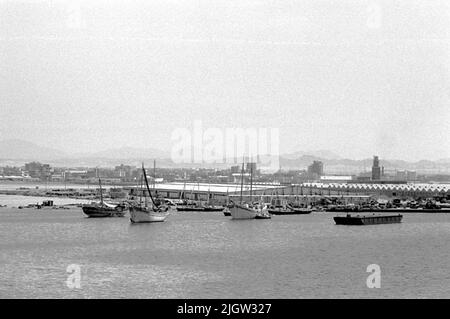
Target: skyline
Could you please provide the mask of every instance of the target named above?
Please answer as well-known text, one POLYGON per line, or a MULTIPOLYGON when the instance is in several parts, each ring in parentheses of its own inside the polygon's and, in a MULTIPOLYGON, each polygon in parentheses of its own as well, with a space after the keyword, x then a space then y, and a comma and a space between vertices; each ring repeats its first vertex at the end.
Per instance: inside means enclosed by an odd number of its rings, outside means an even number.
POLYGON ((206 1, 166 2, 78 1, 0 2, 0 88, 0 119, 0 140, 21 139, 73 153, 89 153, 119 147, 155 148, 170 152, 172 144, 170 137, 174 130, 192 127, 194 121, 199 120, 207 127, 223 130, 230 127, 272 127, 280 130, 280 155, 305 150, 329 150, 347 158, 360 159, 374 156, 412 161, 450 158, 450 40, 450 5, 444 1, 422 2, 399 1, 395 6, 387 1, 346 2, 328 1, 298 1, 280 2, 247 0, 239 2, 220 1, 212 5, 206 1))
MULTIPOLYGON (((166 151, 156 148, 120 147, 103 149, 93 152, 71 153, 56 148, 34 143, 29 141, 14 139, 9 140, 0 140, 0 161, 6 161, 10 160, 15 161, 54 161, 67 160, 71 161, 84 160, 91 160, 99 159, 114 162, 114 161, 129 160, 135 161, 140 159, 145 160, 172 160, 170 151, 166 151), (11 147, 13 154, 22 154, 9 156, 5 154, 11 154, 11 147)), ((338 153, 328 150, 300 150, 290 153, 280 153, 279 157, 287 162, 301 159, 322 160, 334 162, 358 162, 369 161, 371 164, 374 156, 378 156, 382 162, 402 162, 410 164, 425 162, 440 164, 450 164, 450 158, 440 158, 435 160, 427 159, 422 159, 417 161, 400 158, 385 158, 377 154, 373 154, 362 158, 351 158, 345 157, 338 153)), ((232 165, 242 163, 242 157, 238 156, 234 158, 235 162, 230 162, 231 158, 226 158, 226 161, 217 161, 218 165, 228 164, 232 165)), ((185 163, 187 167, 201 163, 193 161, 185 163)), ((215 164, 204 162, 209 166, 215 164)), ((249 160, 246 156, 245 163, 249 160)), ((178 164, 182 166, 183 162, 178 164)))

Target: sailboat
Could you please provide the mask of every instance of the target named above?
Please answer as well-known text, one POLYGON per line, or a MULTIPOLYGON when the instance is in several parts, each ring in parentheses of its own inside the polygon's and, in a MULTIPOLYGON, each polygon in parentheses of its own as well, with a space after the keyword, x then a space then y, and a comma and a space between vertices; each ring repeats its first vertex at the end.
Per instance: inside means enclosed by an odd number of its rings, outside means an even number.
POLYGON ((183 189, 183 198, 180 204, 177 205, 176 208, 177 211, 204 211, 204 207, 197 201, 190 199, 194 196, 193 191, 194 189, 192 187, 189 199, 185 199, 184 196, 184 192, 186 184, 186 182, 183 189))
POLYGON ((239 204, 234 204, 230 209, 230 211, 232 219, 255 219, 256 215, 257 215, 257 211, 255 208, 248 204, 243 203, 242 198, 244 174, 244 162, 242 163, 241 178, 241 185, 240 196, 240 200, 239 204))
POLYGON ((93 218, 110 217, 123 217, 125 214, 125 205, 115 205, 104 202, 103 197, 103 193, 101 184, 101 180, 99 177, 100 197, 100 203, 94 202, 87 204, 82 205, 82 209, 85 214, 89 217, 93 218))
POLYGON ((209 186, 208 193, 208 197, 207 202, 203 204, 203 211, 209 212, 213 212, 217 211, 220 212, 224 210, 224 208, 223 206, 215 205, 211 203, 211 193, 210 188, 209 186))
MULTIPOLYGON (((143 206, 141 200, 138 205, 136 204, 131 204, 129 209, 130 211, 130 221, 133 223, 143 223, 158 222, 162 222, 166 219, 169 214, 167 205, 161 205, 154 200, 149 187, 146 173, 143 163, 142 166, 143 175, 145 180, 146 188, 149 194, 152 203, 149 206, 147 200, 145 200, 145 204, 143 206)), ((143 189, 140 190, 143 191, 143 189)))

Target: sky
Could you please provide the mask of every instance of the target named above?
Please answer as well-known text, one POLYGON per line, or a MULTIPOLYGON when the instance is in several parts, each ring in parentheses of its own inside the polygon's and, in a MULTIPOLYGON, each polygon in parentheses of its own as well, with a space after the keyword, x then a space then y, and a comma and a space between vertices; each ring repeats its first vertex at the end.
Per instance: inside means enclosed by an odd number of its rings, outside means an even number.
POLYGON ((448 1, 402 0, 395 1, 291 0, 238 0, 84 1, 0 1, 0 139, 22 139, 69 152, 92 152, 124 146, 170 150, 173 145, 171 137, 176 129, 193 127, 195 121, 201 121, 203 128, 279 128, 280 153, 321 149, 330 150, 344 157, 358 159, 379 155, 384 158, 412 160, 450 158, 450 5, 448 1))

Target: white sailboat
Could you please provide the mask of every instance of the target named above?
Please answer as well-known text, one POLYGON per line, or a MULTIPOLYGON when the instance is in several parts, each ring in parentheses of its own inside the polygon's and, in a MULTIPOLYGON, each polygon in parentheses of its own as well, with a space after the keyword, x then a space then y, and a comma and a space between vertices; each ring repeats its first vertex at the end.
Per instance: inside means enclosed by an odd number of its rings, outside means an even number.
POLYGON ((169 214, 168 210, 168 206, 164 205, 160 205, 155 202, 151 194, 150 188, 149 188, 146 174, 143 164, 142 166, 143 174, 145 181, 147 190, 152 202, 149 206, 146 199, 144 207, 140 201, 139 205, 130 205, 130 221, 133 223, 141 223, 162 222, 166 219, 169 214))
POLYGON ((241 178, 241 183, 240 200, 239 204, 234 204, 230 209, 230 211, 232 219, 253 219, 255 218, 257 214, 257 210, 248 204, 243 203, 242 198, 243 186, 243 182, 244 176, 243 178, 244 168, 244 162, 242 163, 241 178))

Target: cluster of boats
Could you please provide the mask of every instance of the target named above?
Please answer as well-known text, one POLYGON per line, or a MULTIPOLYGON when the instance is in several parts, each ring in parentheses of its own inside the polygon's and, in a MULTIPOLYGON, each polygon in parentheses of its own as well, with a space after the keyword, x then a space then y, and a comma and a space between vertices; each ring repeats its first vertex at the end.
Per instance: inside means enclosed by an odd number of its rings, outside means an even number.
POLYGON ((223 212, 223 214, 237 220, 246 219, 270 219, 272 215, 305 214, 311 213, 311 209, 292 203, 288 203, 282 199, 276 198, 271 204, 263 203, 262 198, 258 201, 253 201, 252 194, 252 182, 253 172, 250 173, 250 200, 244 203, 243 196, 243 180, 244 164, 243 162, 241 177, 241 190, 238 202, 230 199, 229 195, 227 205, 223 206, 210 203, 209 199, 205 202, 183 199, 176 204, 170 200, 164 199, 154 198, 149 186, 146 171, 142 164, 141 190, 139 200, 133 200, 120 203, 108 203, 104 201, 101 181, 99 178, 100 194, 100 202, 95 202, 83 205, 81 210, 89 217, 123 217, 128 209, 130 213, 130 219, 132 223, 161 222, 165 220, 169 214, 169 209, 175 209, 178 211, 184 211, 223 212))
MULTIPOLYGON (((236 220, 251 219, 271 219, 272 215, 286 215, 309 214, 318 207, 306 206, 299 202, 286 200, 284 196, 272 198, 271 203, 264 203, 263 198, 253 200, 252 191, 252 183, 253 171, 250 172, 250 201, 243 201, 244 162, 242 165, 240 195, 233 195, 227 196, 229 202, 224 206, 210 203, 210 193, 206 202, 182 199, 177 203, 167 199, 154 198, 149 186, 146 171, 142 164, 141 190, 139 198, 119 203, 108 203, 104 201, 102 191, 101 182, 99 178, 100 192, 100 202, 82 205, 82 210, 89 217, 123 217, 128 210, 130 214, 130 222, 137 223, 164 222, 172 208, 179 211, 223 212, 224 215, 236 220)), ((395 223, 401 222, 403 216, 399 212, 450 212, 450 204, 430 200, 404 201, 395 199, 391 201, 374 201, 356 204, 326 203, 323 210, 329 212, 346 213, 346 216, 335 216, 334 220, 336 224, 351 225, 365 225, 395 223), (376 213, 396 213, 389 215, 376 213)))
MULTIPOLYGON (((123 217, 128 209, 130 213, 130 222, 136 223, 163 222, 169 214, 169 206, 163 201, 155 200, 152 195, 149 187, 146 172, 144 166, 142 166, 143 176, 147 190, 152 203, 149 203, 147 197, 143 199, 141 194, 139 201, 130 201, 118 204, 106 203, 103 199, 101 181, 99 178, 100 192, 100 202, 96 203, 86 204, 82 206, 83 212, 89 217, 123 217)), ((143 183, 141 177, 141 189, 143 183)), ((141 192, 142 195, 145 192, 141 192)))

